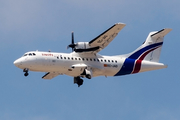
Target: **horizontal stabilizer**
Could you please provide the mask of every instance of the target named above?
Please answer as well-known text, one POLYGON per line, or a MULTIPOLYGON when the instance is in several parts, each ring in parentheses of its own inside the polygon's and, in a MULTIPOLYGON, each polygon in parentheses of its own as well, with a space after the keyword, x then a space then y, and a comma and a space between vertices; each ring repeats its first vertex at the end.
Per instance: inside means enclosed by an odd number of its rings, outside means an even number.
POLYGON ((165 29, 163 29, 151 35, 152 38, 155 39, 162 38, 163 37, 171 31, 173 29, 167 28, 165 29))

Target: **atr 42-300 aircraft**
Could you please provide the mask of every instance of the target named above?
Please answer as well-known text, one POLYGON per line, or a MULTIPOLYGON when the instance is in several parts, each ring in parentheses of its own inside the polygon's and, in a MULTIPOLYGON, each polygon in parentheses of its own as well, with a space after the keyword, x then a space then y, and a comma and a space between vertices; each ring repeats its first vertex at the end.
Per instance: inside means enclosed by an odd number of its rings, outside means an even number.
POLYGON ((164 36, 173 29, 163 29, 159 31, 150 32, 145 42, 138 48, 134 51, 128 54, 122 55, 110 56, 106 56, 98 54, 98 52, 105 48, 118 34, 121 29, 126 25, 122 23, 117 23, 95 38, 89 42, 80 42, 74 43, 74 36, 72 32, 72 43, 67 47, 72 49, 72 53, 63 53, 47 52, 33 51, 25 53, 22 57, 14 61, 14 65, 19 68, 23 69, 24 76, 28 76, 28 71, 46 72, 46 74, 41 78, 46 79, 51 79, 59 75, 65 74, 74 77, 74 82, 79 86, 83 85, 83 80, 80 78, 86 78, 90 79, 97 76, 118 76, 137 73, 154 70, 168 67, 162 63, 159 63, 159 59, 161 50, 163 43, 164 36))

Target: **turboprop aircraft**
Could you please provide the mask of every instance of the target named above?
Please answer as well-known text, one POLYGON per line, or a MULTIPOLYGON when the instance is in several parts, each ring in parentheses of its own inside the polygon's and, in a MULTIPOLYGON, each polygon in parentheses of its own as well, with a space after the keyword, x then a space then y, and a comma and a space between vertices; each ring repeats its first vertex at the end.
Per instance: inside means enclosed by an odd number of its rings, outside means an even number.
POLYGON ((128 54, 112 56, 104 56, 97 53, 102 50, 117 36, 119 32, 126 25, 122 23, 117 23, 95 38, 88 42, 80 42, 74 43, 74 35, 72 31, 72 43, 67 47, 72 49, 72 53, 61 53, 51 52, 31 51, 26 53, 20 58, 14 61, 14 65, 23 70, 24 76, 28 76, 30 70, 31 71, 43 72, 47 73, 41 78, 46 79, 51 79, 59 75, 64 75, 62 74, 68 75, 74 77, 74 81, 79 87, 84 83, 82 78, 86 78, 90 79, 97 76, 118 76, 131 74, 160 69, 168 67, 162 63, 159 63, 159 59, 161 50, 163 44, 164 36, 169 33, 173 29, 163 29, 159 31, 150 32, 147 38, 143 44, 138 48, 134 51, 128 54))

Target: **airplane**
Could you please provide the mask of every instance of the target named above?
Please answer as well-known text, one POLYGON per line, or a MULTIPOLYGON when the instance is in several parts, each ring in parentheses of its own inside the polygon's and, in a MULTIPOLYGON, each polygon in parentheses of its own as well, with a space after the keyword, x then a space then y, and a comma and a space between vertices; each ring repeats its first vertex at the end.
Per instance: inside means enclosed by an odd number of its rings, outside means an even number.
POLYGON ((30 71, 45 72, 45 75, 41 78, 49 80, 59 75, 66 75, 74 77, 74 84, 77 84, 79 88, 83 83, 83 79, 81 78, 86 78, 90 79, 94 77, 101 76, 118 76, 138 73, 165 68, 168 66, 162 63, 159 63, 159 61, 161 50, 163 44, 164 36, 169 33, 173 29, 167 28, 163 29, 159 31, 150 32, 147 38, 143 44, 131 53, 120 55, 110 56, 106 56, 98 54, 98 52, 104 49, 118 34, 126 25, 123 23, 116 23, 111 27, 95 38, 88 42, 80 42, 74 43, 74 34, 72 31, 72 42, 66 48, 72 48, 72 53, 61 53, 53 52, 31 51, 26 53, 20 58, 14 61, 14 65, 19 68, 24 70, 24 76, 28 76, 30 71))

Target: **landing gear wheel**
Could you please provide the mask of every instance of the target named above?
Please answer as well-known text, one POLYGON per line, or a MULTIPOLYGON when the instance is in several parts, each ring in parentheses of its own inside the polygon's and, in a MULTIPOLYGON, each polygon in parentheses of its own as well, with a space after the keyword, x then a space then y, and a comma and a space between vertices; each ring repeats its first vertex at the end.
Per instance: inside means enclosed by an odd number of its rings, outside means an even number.
POLYGON ((83 79, 79 79, 77 82, 79 88, 83 83, 83 79))
POLYGON ((86 77, 86 78, 91 79, 91 75, 87 74, 86 77))
POLYGON ((26 77, 30 74, 27 72, 23 74, 25 75, 23 76, 27 76, 26 77))
POLYGON ((77 84, 79 88, 83 83, 83 79, 80 78, 80 76, 76 77, 74 77, 74 84, 77 84))
POLYGON ((28 70, 28 68, 27 68, 23 69, 23 72, 25 72, 24 75, 25 76, 27 77, 29 75, 28 70))

